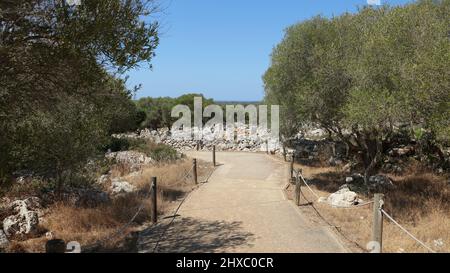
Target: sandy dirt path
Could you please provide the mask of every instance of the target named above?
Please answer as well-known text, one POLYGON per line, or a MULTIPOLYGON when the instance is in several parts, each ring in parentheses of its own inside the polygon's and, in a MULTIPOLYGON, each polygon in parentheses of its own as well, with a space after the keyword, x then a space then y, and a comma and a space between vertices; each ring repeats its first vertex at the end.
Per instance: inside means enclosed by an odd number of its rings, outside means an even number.
MULTIPOLYGON (((171 219, 164 219, 157 225, 142 232, 138 242, 138 252, 186 253, 199 252, 265 253, 269 252, 284 253, 291 253, 312 252, 316 253, 331 252, 345 252, 346 250, 328 226, 312 223, 284 196, 283 189, 286 184, 288 175, 288 164, 264 154, 228 152, 217 152, 217 161, 219 165, 208 181, 190 194, 181 206, 173 222, 169 225, 171 219)), ((212 162, 211 152, 189 152, 188 156, 212 162)))

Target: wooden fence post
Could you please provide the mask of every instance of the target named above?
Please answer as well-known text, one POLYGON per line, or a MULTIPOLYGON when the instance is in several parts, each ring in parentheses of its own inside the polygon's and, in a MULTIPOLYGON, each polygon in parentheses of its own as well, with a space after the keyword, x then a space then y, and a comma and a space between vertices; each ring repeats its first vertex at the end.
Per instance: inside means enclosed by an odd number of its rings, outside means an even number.
POLYGON ((193 175, 194 183, 197 184, 198 184, 197 169, 197 159, 193 159, 193 175))
POLYGON ((157 222, 157 179, 156 177, 152 177, 151 180, 151 198, 152 208, 151 215, 152 221, 155 225, 157 222))
POLYGON ((299 178, 299 174, 300 170, 299 170, 296 175, 295 182, 295 203, 298 207, 300 204, 301 187, 301 186, 299 178))
POLYGON ((216 147, 217 146, 213 145, 213 155, 212 153, 213 159, 213 165, 215 168, 216 164, 216 147))
POLYGON ((60 239, 53 239, 46 242, 45 249, 46 253, 65 253, 66 249, 66 244, 64 240, 60 239))
POLYGON ((290 177, 293 178, 294 176, 294 154, 292 154, 290 165, 290 177))
POLYGON ((380 254, 382 251, 382 244, 383 222, 383 215, 381 211, 381 210, 383 206, 383 194, 375 194, 374 197, 373 219, 372 240, 372 242, 378 243, 377 249, 380 254))

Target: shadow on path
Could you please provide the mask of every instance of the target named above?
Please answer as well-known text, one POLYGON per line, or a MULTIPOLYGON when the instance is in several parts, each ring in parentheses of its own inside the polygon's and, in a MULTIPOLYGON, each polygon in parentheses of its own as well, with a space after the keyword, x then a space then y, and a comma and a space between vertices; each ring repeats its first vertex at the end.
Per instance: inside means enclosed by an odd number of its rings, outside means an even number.
POLYGON ((155 252, 166 253, 193 253, 197 252, 206 253, 231 251, 229 250, 242 245, 250 246, 254 238, 253 234, 243 230, 241 222, 211 221, 200 220, 192 218, 177 218, 165 232, 168 223, 163 223, 145 230, 141 233, 138 247, 141 252, 153 252, 157 242, 160 241, 155 252))

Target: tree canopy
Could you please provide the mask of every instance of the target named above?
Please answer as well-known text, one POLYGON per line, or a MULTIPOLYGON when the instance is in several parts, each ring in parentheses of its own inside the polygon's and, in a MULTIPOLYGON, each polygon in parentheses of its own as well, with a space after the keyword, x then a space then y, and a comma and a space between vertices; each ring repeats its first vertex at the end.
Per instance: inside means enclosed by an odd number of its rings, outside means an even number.
POLYGON ((177 119, 171 117, 172 108, 178 105, 185 105, 189 107, 193 114, 194 108, 194 97, 202 97, 202 104, 203 108, 213 103, 213 100, 205 98, 204 95, 196 93, 189 93, 176 98, 166 97, 152 98, 150 97, 142 98, 136 101, 136 104, 139 110, 145 113, 146 119, 141 123, 141 127, 155 129, 166 127, 170 129, 173 123, 177 119))
POLYGON ((364 165, 368 168, 374 165, 378 156, 386 150, 386 146, 395 129, 402 126, 409 126, 412 131, 419 128, 427 132, 439 141, 448 141, 450 137, 449 131, 450 109, 450 39, 448 29, 450 18, 450 1, 446 0, 433 1, 423 0, 402 6, 363 7, 355 14, 347 13, 330 19, 319 16, 292 26, 287 29, 283 41, 273 49, 271 65, 263 77, 265 85, 266 99, 269 103, 280 104, 284 120, 281 125, 281 132, 288 137, 297 132, 300 125, 315 123, 338 136, 356 150, 362 151, 364 165))
POLYGON ((79 5, 71 5, 65 0, 6 0, 0 2, 0 95, 0 178, 4 179, 13 172, 21 168, 53 177, 60 176, 63 171, 71 171, 98 152, 110 133, 132 129, 143 119, 131 100, 132 92, 125 87, 125 82, 121 78, 121 73, 145 63, 150 63, 154 55, 154 51, 158 44, 158 23, 149 21, 148 16, 156 11, 157 6, 152 0, 113 0, 81 1, 79 5))

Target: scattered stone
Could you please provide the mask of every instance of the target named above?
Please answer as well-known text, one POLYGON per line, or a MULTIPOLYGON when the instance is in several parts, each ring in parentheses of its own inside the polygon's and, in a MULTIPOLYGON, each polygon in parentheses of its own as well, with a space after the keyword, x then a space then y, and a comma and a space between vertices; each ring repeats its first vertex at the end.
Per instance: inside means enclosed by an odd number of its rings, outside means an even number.
POLYGON ((6 249, 8 247, 9 243, 9 242, 6 235, 2 229, 0 229, 0 250, 2 249, 6 249))
POLYGON ((161 128, 157 130, 152 130, 146 129, 142 130, 138 133, 113 135, 118 138, 148 139, 156 143, 162 143, 173 147, 178 150, 184 151, 197 150, 197 144, 200 144, 199 150, 211 150, 214 144, 217 151, 234 151, 257 152, 266 152, 267 148, 272 153, 282 154, 281 145, 277 139, 272 139, 269 131, 258 127, 252 128, 247 124, 241 124, 237 123, 234 132, 237 136, 243 136, 242 138, 234 139, 228 139, 227 135, 218 133, 223 132, 220 125, 210 126, 201 129, 202 139, 200 143, 192 139, 191 132, 178 131, 172 132, 166 128, 161 128), (251 132, 257 132, 249 138, 251 132))
POLYGON ((348 177, 346 177, 345 182, 348 188, 353 191, 360 193, 364 193, 369 191, 376 192, 385 192, 393 189, 394 185, 392 181, 387 176, 381 175, 376 175, 369 177, 368 184, 367 186, 365 183, 363 174, 356 173, 348 177))
POLYGON ((122 151, 118 152, 110 153, 106 154, 106 158, 110 159, 114 159, 118 163, 130 165, 131 170, 132 169, 139 169, 141 166, 150 164, 154 161, 153 160, 145 154, 140 152, 134 151, 122 151))
POLYGON ((338 159, 333 156, 331 157, 330 158, 328 162, 330 166, 338 166, 343 164, 343 161, 340 159, 338 159))
POLYGON ((126 193, 130 193, 136 190, 136 187, 128 182, 126 181, 113 181, 110 189, 111 189, 112 194, 115 195, 126 193))
POLYGON ((396 149, 396 152, 395 149, 394 150, 395 152, 393 152, 399 156, 405 156, 410 155, 414 153, 414 147, 410 146, 406 146, 406 147, 396 149))
POLYGON ((395 173, 402 173, 403 172, 403 168, 400 166, 394 166, 393 169, 395 173))
POLYGON ((139 171, 135 171, 137 172, 133 172, 127 175, 127 177, 135 178, 138 177, 139 177, 143 174, 139 171))
POLYGON ((28 209, 33 210, 37 210, 42 209, 41 202, 40 198, 36 197, 31 197, 24 200, 28 209))
POLYGON ((340 207, 350 207, 354 205, 356 205, 362 201, 357 198, 358 197, 357 193, 356 193, 352 191, 347 187, 341 187, 341 189, 336 192, 332 194, 328 197, 327 201, 331 206, 340 207))
POLYGON ((442 247, 445 245, 443 239, 441 238, 438 239, 433 241, 435 247, 441 248, 442 247))
POLYGON ((387 176, 381 175, 374 175, 369 178, 369 189, 373 191, 380 192, 385 192, 394 188, 394 185, 392 181, 387 176))
POLYGON ((0 211, 3 210, 8 209, 9 205, 11 202, 11 200, 7 197, 3 197, 1 198, 0 199, 0 211))
POLYGON ((364 182, 364 178, 361 174, 357 173, 355 173, 345 179, 346 186, 352 191, 359 193, 364 193, 368 191, 368 190, 364 182))
POLYGON ((54 233, 50 231, 48 232, 46 232, 45 236, 47 240, 52 240, 54 237, 54 233))
POLYGON ((107 175, 102 175, 98 178, 97 183, 101 185, 103 185, 110 181, 110 175, 106 174, 107 175))
POLYGON ((325 130, 321 129, 315 129, 311 130, 306 130, 304 134, 305 138, 314 139, 320 139, 326 137, 328 134, 325 130))
POLYGON ((30 210, 34 208, 38 208, 38 198, 29 198, 25 200, 16 200, 10 204, 10 209, 17 214, 6 217, 3 221, 3 226, 4 232, 8 237, 14 235, 21 235, 33 233, 36 229, 39 223, 39 219, 37 211, 30 210))

